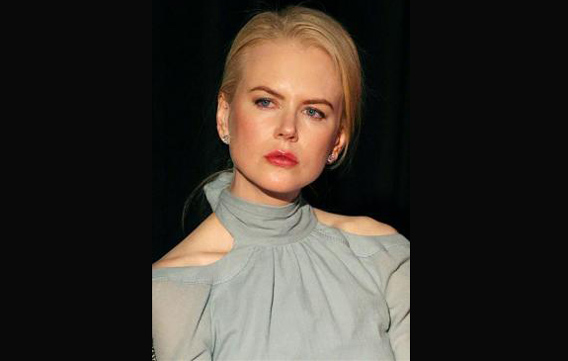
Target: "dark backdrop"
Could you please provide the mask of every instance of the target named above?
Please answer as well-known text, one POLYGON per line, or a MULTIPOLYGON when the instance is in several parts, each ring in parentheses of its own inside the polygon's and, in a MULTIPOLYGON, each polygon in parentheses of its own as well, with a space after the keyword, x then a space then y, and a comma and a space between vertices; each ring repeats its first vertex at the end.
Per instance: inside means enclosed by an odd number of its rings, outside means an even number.
MULTIPOLYGON (((153 0, 152 65, 153 92, 152 109, 152 262, 156 261, 202 221, 205 215, 197 211, 189 211, 186 232, 182 231, 181 220, 184 202, 193 189, 207 176, 225 167, 224 158, 228 157, 227 146, 220 141, 215 126, 216 96, 223 69, 223 63, 233 38, 250 17, 253 10, 268 9, 298 3, 293 1, 163 1, 153 0)), ((410 138, 409 105, 409 0, 352 1, 304 1, 303 5, 324 11, 338 20, 349 31, 359 48, 366 83, 362 130, 352 166, 348 172, 325 171, 309 191, 305 188, 305 197, 314 206, 335 213, 347 215, 366 215, 391 225, 410 240, 409 142, 410 138)))

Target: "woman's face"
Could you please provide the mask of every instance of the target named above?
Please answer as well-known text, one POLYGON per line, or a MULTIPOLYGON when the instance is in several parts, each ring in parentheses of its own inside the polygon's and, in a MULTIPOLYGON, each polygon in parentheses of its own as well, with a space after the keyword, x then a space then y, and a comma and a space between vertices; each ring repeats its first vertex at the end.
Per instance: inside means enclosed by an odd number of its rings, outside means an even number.
POLYGON ((230 134, 230 152, 235 168, 235 179, 231 188, 232 193, 248 200, 265 204, 280 205, 293 200, 302 188, 317 179, 325 166, 327 158, 332 152, 337 156, 344 145, 345 133, 339 127, 343 107, 341 81, 333 62, 327 53, 316 47, 304 47, 297 42, 281 41, 277 42, 265 42, 248 49, 243 55, 241 79, 237 87, 231 105, 220 94, 217 113, 217 126, 220 136, 230 134), (298 163, 291 166, 281 166, 273 164, 264 156, 278 150, 293 153, 298 163))

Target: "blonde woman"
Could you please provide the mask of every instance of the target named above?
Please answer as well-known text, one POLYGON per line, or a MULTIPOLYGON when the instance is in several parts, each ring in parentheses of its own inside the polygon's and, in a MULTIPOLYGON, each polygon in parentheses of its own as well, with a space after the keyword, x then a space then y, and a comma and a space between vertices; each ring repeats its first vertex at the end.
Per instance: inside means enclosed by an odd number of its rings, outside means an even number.
POLYGON ((181 242, 153 265, 152 336, 157 360, 409 360, 410 325, 409 241, 390 226, 365 216, 353 217, 330 213, 310 206, 302 196, 301 190, 316 180, 326 167, 336 167, 347 160, 349 146, 358 130, 363 82, 357 49, 351 37, 337 21, 320 11, 294 5, 280 11, 263 12, 252 17, 237 35, 228 54, 218 97, 216 125, 220 139, 228 146, 234 167, 212 176, 203 189, 213 212, 181 242))

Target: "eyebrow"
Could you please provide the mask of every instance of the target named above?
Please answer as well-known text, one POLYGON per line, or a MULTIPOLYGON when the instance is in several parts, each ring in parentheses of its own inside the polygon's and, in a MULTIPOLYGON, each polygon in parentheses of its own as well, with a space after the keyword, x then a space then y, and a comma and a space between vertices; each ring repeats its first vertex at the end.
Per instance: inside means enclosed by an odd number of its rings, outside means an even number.
MULTIPOLYGON (((250 88, 249 93, 256 90, 261 90, 271 94, 276 97, 280 99, 284 99, 284 96, 280 94, 274 90, 266 86, 257 86, 251 89, 250 88)), ((333 106, 330 102, 325 99, 309 99, 311 100, 306 100, 301 104, 325 104, 329 106, 332 110, 334 110, 333 106)))

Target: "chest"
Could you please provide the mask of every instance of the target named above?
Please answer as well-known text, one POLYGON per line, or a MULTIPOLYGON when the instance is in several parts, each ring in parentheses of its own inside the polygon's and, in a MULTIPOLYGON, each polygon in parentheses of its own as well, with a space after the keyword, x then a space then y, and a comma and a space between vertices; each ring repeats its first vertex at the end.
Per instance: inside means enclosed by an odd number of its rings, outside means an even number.
POLYGON ((211 311, 214 339, 214 352, 221 360, 225 357, 241 359, 329 359, 334 358, 355 359, 375 358, 381 354, 386 361, 392 356, 386 332, 389 324, 389 313, 380 288, 354 255, 333 249, 297 245, 296 247, 284 247, 260 250, 249 264, 224 287, 218 287, 211 306, 211 311))

